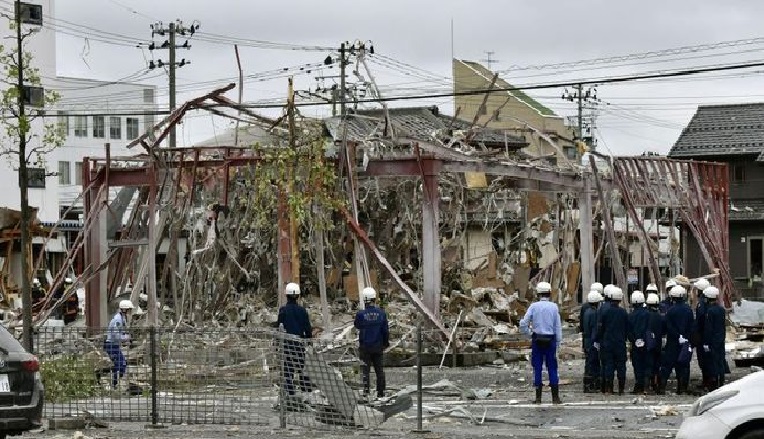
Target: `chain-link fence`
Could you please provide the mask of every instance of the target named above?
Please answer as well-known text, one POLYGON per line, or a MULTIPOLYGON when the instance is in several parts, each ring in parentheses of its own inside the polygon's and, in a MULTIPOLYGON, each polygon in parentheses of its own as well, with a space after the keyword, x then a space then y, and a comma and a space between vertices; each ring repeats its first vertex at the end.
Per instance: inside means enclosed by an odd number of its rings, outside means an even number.
POLYGON ((353 343, 321 340, 302 340, 274 330, 243 328, 129 329, 129 337, 118 337, 104 329, 66 327, 62 328, 41 328, 36 337, 35 344, 46 389, 45 417, 49 418, 84 417, 107 421, 136 421, 163 424, 254 424, 280 426, 295 425, 317 428, 375 427, 389 417, 410 407, 411 399, 408 394, 392 398, 376 386, 385 384, 376 379, 372 359, 362 362, 353 343), (369 392, 364 392, 363 368, 367 362, 370 367, 369 392))

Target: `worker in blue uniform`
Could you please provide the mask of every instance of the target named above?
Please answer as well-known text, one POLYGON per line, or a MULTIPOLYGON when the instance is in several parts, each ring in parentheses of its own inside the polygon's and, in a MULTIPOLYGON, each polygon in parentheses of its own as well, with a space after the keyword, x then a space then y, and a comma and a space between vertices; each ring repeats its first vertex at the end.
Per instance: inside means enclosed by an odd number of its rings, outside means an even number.
POLYGON ((706 307, 706 297, 702 292, 711 285, 706 278, 699 278, 693 285, 693 290, 695 291, 697 303, 695 309, 695 322, 691 339, 691 343, 695 349, 697 361, 702 377, 701 390, 709 390, 711 376, 708 372, 707 367, 707 363, 704 358, 705 352, 702 348, 702 341, 704 330, 706 307))
POLYGON ((701 349, 704 353, 704 359, 709 381, 707 390, 712 391, 724 384, 725 371, 726 367, 725 352, 725 343, 726 331, 725 327, 726 315, 724 308, 718 304, 719 289, 710 285, 702 291, 708 302, 705 314, 705 322, 703 328, 702 345, 701 349))
MULTIPOLYGON (((610 307, 611 293, 614 287, 616 288, 614 284, 608 284, 604 286, 603 293, 603 300, 600 304, 597 310, 597 323, 601 322, 602 316, 605 311, 610 307)), ((600 389, 603 394, 606 390, 604 386, 606 381, 604 359, 601 351, 598 346, 597 351, 599 352, 600 368, 600 378, 599 380, 601 387, 600 389)))
POLYGON ((665 394, 666 385, 673 369, 676 373, 677 381, 677 394, 680 395, 687 392, 690 378, 690 363, 692 355, 692 349, 689 338, 694 325, 694 317, 691 309, 685 300, 686 292, 684 287, 677 285, 670 290, 670 296, 673 302, 665 317, 666 346, 662 360, 661 373, 661 380, 658 391, 661 395, 665 394))
POLYGON ((294 378, 299 375, 299 384, 302 391, 307 393, 311 388, 311 383, 304 370, 305 360, 305 351, 304 340, 312 337, 312 329, 308 313, 298 302, 301 293, 300 286, 296 283, 287 283, 285 290, 287 303, 279 309, 277 324, 285 332, 294 336, 284 339, 283 350, 284 368, 283 366, 284 388, 289 396, 295 395, 294 378))
POLYGON ((648 354, 646 341, 648 337, 650 315, 648 310, 645 306, 645 295, 640 291, 634 291, 631 295, 632 310, 628 318, 628 338, 631 344, 631 361, 635 380, 634 387, 632 391, 633 394, 644 394, 646 379, 652 374, 647 368, 647 358, 648 354))
POLYGON ((129 329, 130 315, 134 307, 133 303, 129 300, 123 300, 119 302, 119 310, 109 322, 107 333, 104 342, 104 349, 112 362, 112 378, 111 382, 113 390, 127 391, 128 385, 122 379, 126 373, 127 367, 127 362, 121 348, 122 345, 130 342, 130 334, 129 329))
MULTIPOLYGON (((579 311, 579 330, 583 335, 584 329, 584 316, 586 312, 591 306, 587 296, 579 311)), ((602 296, 604 289, 603 284, 596 282, 591 285, 589 292, 596 291, 602 296)), ((586 346, 584 345, 583 336, 582 339, 582 347, 586 353, 586 346)))
POLYGON ((552 396, 553 404, 560 404, 558 366, 556 354, 557 346, 562 342, 562 327, 558 306, 550 300, 551 292, 551 285, 547 282, 539 282, 536 287, 539 300, 531 304, 520 324, 521 331, 532 336, 531 351, 531 361, 534 371, 534 384, 536 391, 535 403, 540 405, 542 396, 542 373, 544 364, 546 364, 552 396))
POLYGON ((657 292, 652 292, 647 295, 646 301, 648 313, 648 332, 645 339, 646 349, 645 364, 646 376, 649 381, 650 385, 652 391, 657 391, 660 381, 660 372, 663 337, 663 328, 664 324, 663 319, 659 312, 659 308, 660 299, 657 292))
POLYGON ((623 297, 622 289, 614 286, 610 291, 610 304, 607 310, 603 312, 599 321, 596 342, 599 348, 603 362, 604 372, 603 393, 608 394, 614 393, 614 373, 618 377, 618 394, 622 395, 625 387, 627 354, 626 345, 628 325, 628 312, 619 305, 623 297))
POLYGON ((659 306, 659 311, 661 315, 665 317, 668 311, 674 302, 670 295, 670 292, 673 287, 678 285, 674 279, 668 279, 665 284, 665 292, 659 306))
POLYGON ((370 370, 373 365, 376 378, 376 391, 378 399, 384 397, 386 383, 383 365, 383 353, 385 348, 389 347, 389 327, 386 313, 380 308, 376 306, 377 294, 375 288, 367 287, 362 290, 362 299, 365 305, 364 309, 358 311, 355 316, 354 325, 359 332, 359 356, 362 362, 362 378, 365 396, 368 397, 370 390, 370 370))
POLYGON ((583 316, 583 339, 585 360, 584 383, 584 393, 592 393, 597 392, 601 389, 600 380, 600 365, 599 352, 594 346, 597 329, 597 309, 603 298, 598 290, 592 289, 587 297, 587 302, 588 306, 583 316))

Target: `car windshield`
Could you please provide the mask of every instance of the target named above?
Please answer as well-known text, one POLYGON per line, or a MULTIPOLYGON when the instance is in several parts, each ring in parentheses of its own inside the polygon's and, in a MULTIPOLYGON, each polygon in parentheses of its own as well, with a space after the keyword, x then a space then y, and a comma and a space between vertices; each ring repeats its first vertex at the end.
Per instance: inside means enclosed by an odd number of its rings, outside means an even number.
POLYGON ((25 349, 23 347, 4 326, 0 325, 0 350, 6 349, 9 352, 25 352, 25 349))

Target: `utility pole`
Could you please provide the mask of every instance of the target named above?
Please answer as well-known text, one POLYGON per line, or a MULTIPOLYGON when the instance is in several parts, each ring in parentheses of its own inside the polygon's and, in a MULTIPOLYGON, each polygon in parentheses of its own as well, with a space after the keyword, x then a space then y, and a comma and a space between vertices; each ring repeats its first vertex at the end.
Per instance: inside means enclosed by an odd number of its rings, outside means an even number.
MULTIPOLYGON (((161 22, 150 25, 152 32, 152 38, 156 35, 164 36, 166 33, 169 37, 161 45, 157 45, 152 41, 148 48, 150 51, 167 49, 169 52, 169 62, 165 63, 160 59, 155 63, 153 60, 149 62, 149 69, 167 67, 169 80, 169 108, 170 112, 174 111, 176 107, 176 69, 191 63, 183 57, 180 62, 177 62, 176 53, 176 49, 190 49, 191 47, 187 39, 183 45, 176 45, 176 39, 177 35, 193 37, 194 33, 199 29, 200 25, 196 21, 189 26, 185 26, 182 21, 178 19, 174 22, 169 23, 167 27, 161 22)), ((176 148, 176 129, 173 125, 169 134, 169 148, 176 148)))
POLYGON ((25 348, 30 352, 34 352, 32 332, 32 304, 30 279, 32 275, 30 263, 31 240, 30 235, 30 226, 31 220, 28 193, 28 185, 29 181, 27 159, 27 132, 29 128, 27 124, 24 96, 24 59, 22 29, 22 4, 20 0, 15 1, 15 17, 17 52, 17 90, 19 149, 19 179, 21 214, 21 243, 22 277, 21 281, 22 293, 22 310, 23 340, 25 348))
POLYGON ((581 83, 574 85, 574 92, 570 93, 567 89, 563 91, 562 99, 572 102, 576 102, 577 106, 577 120, 576 141, 585 142, 590 149, 594 150, 594 142, 587 142, 587 141, 584 135, 584 119, 583 112, 585 104, 591 102, 598 102, 599 100, 596 95, 597 90, 593 87, 589 87, 585 89, 581 83))
POLYGON ((486 68, 490 71, 492 71, 492 65, 499 61, 491 57, 496 53, 493 51, 485 51, 486 57, 485 59, 481 59, 480 61, 485 63, 486 64, 486 68))
POLYGON ((346 54, 346 47, 344 42, 340 46, 340 91, 339 89, 340 97, 340 115, 345 117, 346 111, 346 67, 347 63, 346 54))

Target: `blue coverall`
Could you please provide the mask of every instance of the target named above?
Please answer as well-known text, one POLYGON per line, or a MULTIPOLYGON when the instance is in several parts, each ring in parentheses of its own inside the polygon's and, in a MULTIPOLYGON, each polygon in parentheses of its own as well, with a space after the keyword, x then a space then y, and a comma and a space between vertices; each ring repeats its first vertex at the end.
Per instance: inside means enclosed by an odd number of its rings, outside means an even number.
POLYGON ((590 305, 583 315, 582 323, 583 335, 583 341, 585 357, 584 392, 591 392, 599 390, 598 384, 601 376, 600 366, 599 351, 593 346, 597 333, 597 307, 590 305))
POLYGON ((702 382, 704 387, 708 386, 711 376, 708 372, 707 368, 707 364, 704 359, 705 353, 702 347, 703 343, 701 343, 703 338, 706 312, 706 299, 702 292, 699 292, 698 303, 695 310, 695 322, 693 338, 693 342, 697 357, 697 362, 702 374, 702 382))
POLYGON ((386 382, 383 367, 383 350, 389 346, 389 327, 386 314, 383 310, 374 305, 369 303, 366 308, 357 312, 354 321, 354 326, 359 332, 359 356, 363 363, 362 370, 362 377, 365 394, 369 394, 370 384, 370 366, 374 367, 376 378, 376 389, 378 397, 383 398, 386 386, 386 382))
POLYGON ((651 335, 650 339, 646 340, 646 344, 647 351, 645 368, 648 377, 654 389, 657 389, 660 379, 661 358, 664 330, 664 319, 660 314, 657 305, 655 306, 648 306, 648 329, 651 335))
POLYGON ((631 344, 631 361, 635 378, 634 393, 644 392, 646 377, 651 376, 651 372, 647 368, 647 357, 648 355, 646 343, 648 337, 650 313, 644 306, 638 304, 629 315, 628 322, 628 337, 631 344), (641 340, 642 346, 636 346, 637 340, 641 340))
POLYGON ((623 389, 625 385, 626 367, 627 354, 626 345, 628 321, 628 315, 627 311, 620 307, 618 301, 612 301, 606 310, 602 314, 598 324, 597 341, 601 343, 600 350, 603 361, 604 374, 603 387, 606 393, 613 393, 613 386, 614 372, 617 376, 619 393, 623 393, 623 389))
MULTIPOLYGON (((283 367, 284 385, 285 389, 289 395, 294 395, 295 392, 293 382, 294 376, 299 373, 300 377, 299 383, 302 391, 307 391, 311 389, 311 383, 304 371, 305 357, 305 352, 303 340, 286 339, 284 343, 284 363, 283 367)), ((312 335, 312 329, 307 311, 303 307, 298 304, 296 299, 290 297, 285 305, 279 309, 277 324, 282 325, 285 331, 289 334, 295 335, 303 339, 309 339, 312 335)))
POLYGON ((697 351, 704 351, 704 355, 705 367, 708 374, 709 382, 709 390, 713 390, 723 383, 726 370, 725 349, 725 339, 726 335, 725 324, 725 310, 714 301, 711 301, 706 308, 704 330, 702 340, 703 345, 697 351), (705 352, 706 345, 710 350, 705 352))
MULTIPOLYGON (((596 313, 598 325, 602 320, 602 316, 605 311, 610 307, 610 301, 608 297, 605 297, 603 301, 599 305, 596 313)), ((600 381, 604 386, 605 380, 605 369, 604 360, 601 349, 598 352, 600 364, 600 381)))
POLYGON ((582 347, 585 353, 587 352, 587 348, 585 343, 583 334, 585 330, 584 317, 587 310, 592 308, 592 305, 588 302, 584 302, 580 308, 579 317, 579 329, 582 334, 582 347))
POLYGON ((104 349, 113 364, 112 369, 112 385, 116 386, 119 379, 123 377, 126 372, 127 363, 121 349, 121 342, 129 340, 129 335, 127 331, 127 322, 125 316, 122 312, 117 312, 110 321, 106 338, 104 341, 104 349))
MULTIPOLYGON (((683 299, 675 299, 675 304, 668 310, 665 319, 666 345, 662 361, 661 372, 661 385, 659 389, 659 393, 665 392, 665 388, 667 381, 674 369, 676 371, 677 381, 677 394, 685 393, 689 384, 690 370, 689 357, 687 362, 680 362, 680 345, 679 338, 681 336, 688 340, 694 325, 694 318, 692 310, 683 299)), ((688 343, 681 348, 690 347, 688 343)))

